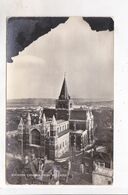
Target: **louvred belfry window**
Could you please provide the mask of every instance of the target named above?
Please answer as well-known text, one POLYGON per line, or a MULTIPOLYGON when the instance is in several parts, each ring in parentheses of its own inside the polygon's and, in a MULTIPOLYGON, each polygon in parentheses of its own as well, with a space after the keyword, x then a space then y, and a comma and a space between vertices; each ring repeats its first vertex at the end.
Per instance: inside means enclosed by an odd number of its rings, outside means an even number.
POLYGON ((33 129, 35 130, 32 130, 31 135, 31 144, 38 145, 40 145, 40 133, 37 129, 33 129))

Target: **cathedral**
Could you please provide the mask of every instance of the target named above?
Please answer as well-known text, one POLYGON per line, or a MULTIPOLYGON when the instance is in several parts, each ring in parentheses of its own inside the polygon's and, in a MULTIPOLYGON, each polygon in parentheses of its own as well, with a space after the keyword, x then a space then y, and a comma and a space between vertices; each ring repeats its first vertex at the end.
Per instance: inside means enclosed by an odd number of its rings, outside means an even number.
POLYGON ((21 118, 18 126, 18 130, 19 140, 21 143, 21 151, 23 155, 27 155, 29 153, 34 153, 40 157, 45 155, 49 159, 54 160, 63 156, 64 154, 69 152, 70 148, 74 148, 79 151, 87 145, 92 143, 94 139, 94 117, 90 109, 73 108, 73 102, 69 95, 67 85, 65 77, 64 79, 60 93, 55 105, 55 109, 45 108, 39 112, 37 121, 33 123, 31 113, 28 113, 26 122, 21 118))

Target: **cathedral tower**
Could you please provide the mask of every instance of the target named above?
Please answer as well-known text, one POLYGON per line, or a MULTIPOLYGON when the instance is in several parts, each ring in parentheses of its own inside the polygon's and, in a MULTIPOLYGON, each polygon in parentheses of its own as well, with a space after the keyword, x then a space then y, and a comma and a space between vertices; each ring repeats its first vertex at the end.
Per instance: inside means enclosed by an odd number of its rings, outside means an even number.
POLYGON ((46 122, 47 124, 46 118, 44 112, 42 117, 40 117, 41 119, 41 123, 42 121, 41 126, 41 148, 40 155, 43 156, 46 154, 47 145, 46 147, 47 143, 46 144, 47 131, 47 127, 46 122))
POLYGON ((58 142, 57 141, 57 122, 55 116, 53 115, 52 121, 50 125, 50 132, 49 147, 49 153, 50 159, 55 159, 56 155, 57 155, 56 152, 58 142))
POLYGON ((89 145, 93 140, 94 136, 94 117, 91 110, 88 110, 86 114, 86 128, 88 132, 88 141, 89 145))
POLYGON ((64 78, 64 79, 61 90, 59 97, 56 101, 57 118, 58 119, 69 120, 70 115, 70 111, 72 108, 72 102, 69 95, 67 87, 67 85, 65 77, 64 78))
POLYGON ((18 127, 18 139, 20 146, 20 151, 21 149, 20 153, 23 158, 24 150, 24 140, 23 139, 24 135, 25 125, 22 117, 21 117, 18 127))
POLYGON ((24 129, 24 122, 22 117, 21 117, 18 127, 18 131, 19 139, 22 139, 23 134, 24 132, 23 133, 24 129), (21 137, 21 135, 22 135, 22 136, 21 137))
POLYGON ((46 131, 46 121, 47 123, 46 119, 45 114, 43 114, 42 123, 42 131, 45 136, 47 132, 46 131))
POLYGON ((42 110, 40 108, 39 115, 39 122, 41 125, 42 121, 42 110))

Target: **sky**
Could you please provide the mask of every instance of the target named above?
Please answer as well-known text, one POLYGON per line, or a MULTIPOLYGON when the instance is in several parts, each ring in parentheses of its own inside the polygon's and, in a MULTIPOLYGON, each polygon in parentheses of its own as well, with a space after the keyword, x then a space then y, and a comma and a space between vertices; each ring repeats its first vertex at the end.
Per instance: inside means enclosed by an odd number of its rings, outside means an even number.
POLYGON ((66 78, 68 87, 69 95, 73 98, 81 98, 102 100, 112 100, 114 91, 114 48, 113 44, 114 40, 114 32, 109 30, 103 31, 99 31, 91 30, 90 25, 81 18, 83 17, 71 17, 64 23, 59 25, 48 33, 42 36, 33 42, 15 57, 13 57, 13 63, 7 63, 7 99, 32 98, 58 98, 64 78, 64 74, 66 73, 66 78))

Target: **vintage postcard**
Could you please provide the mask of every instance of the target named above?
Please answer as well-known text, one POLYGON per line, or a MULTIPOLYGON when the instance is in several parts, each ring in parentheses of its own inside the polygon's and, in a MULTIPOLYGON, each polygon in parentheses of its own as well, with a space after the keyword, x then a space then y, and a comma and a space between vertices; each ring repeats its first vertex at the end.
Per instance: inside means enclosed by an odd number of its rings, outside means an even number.
POLYGON ((114 24, 114 20, 110 17, 97 17, 69 16, 67 17, 7 17, 7 34, 6 41, 7 56, 6 60, 7 66, 7 95, 6 118, 6 183, 12 185, 17 184, 22 185, 26 184, 33 185, 113 185, 113 167, 114 163, 113 156, 113 141, 114 127, 113 123, 114 107, 114 24))
POLYGON ((0 113, 0 155, 1 159, 0 164, 0 194, 100 194, 128 194, 128 188, 127 182, 128 174, 128 160, 127 156, 128 150, 128 133, 127 129, 128 125, 127 115, 128 101, 128 92, 127 88, 128 78, 128 22, 127 1, 115 0, 108 1, 102 0, 93 1, 83 0, 56 0, 52 1, 46 0, 9 0, 1 0, 0 3, 0 113))

